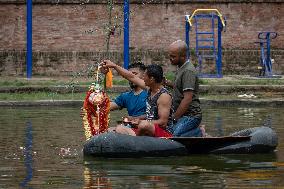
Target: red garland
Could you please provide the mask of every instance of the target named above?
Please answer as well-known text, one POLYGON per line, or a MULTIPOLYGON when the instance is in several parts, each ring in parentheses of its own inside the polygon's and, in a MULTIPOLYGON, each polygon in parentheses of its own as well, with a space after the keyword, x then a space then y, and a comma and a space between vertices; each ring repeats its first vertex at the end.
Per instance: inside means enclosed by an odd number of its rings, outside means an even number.
POLYGON ((85 98, 84 103, 84 108, 87 112, 87 117, 91 133, 93 136, 104 132, 107 131, 108 127, 108 116, 110 108, 110 101, 105 92, 103 92, 104 99, 103 100, 98 106, 100 110, 99 113, 99 128, 97 131, 94 125, 92 117, 93 116, 97 118, 96 108, 93 103, 89 102, 89 97, 93 91, 88 91, 85 98))

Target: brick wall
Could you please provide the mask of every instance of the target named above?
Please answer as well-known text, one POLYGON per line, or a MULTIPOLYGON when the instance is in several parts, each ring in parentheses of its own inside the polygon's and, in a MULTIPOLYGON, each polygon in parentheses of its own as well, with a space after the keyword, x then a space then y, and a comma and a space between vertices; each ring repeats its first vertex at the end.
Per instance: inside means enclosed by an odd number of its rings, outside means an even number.
MULTIPOLYGON (((272 56, 275 60, 276 72, 284 74, 284 61, 283 57, 284 43, 284 1, 268 1, 260 0, 256 1, 234 0, 204 1, 150 1, 144 4, 138 1, 131 1, 130 40, 130 47, 132 54, 132 59, 141 59, 147 63, 158 63, 165 64, 169 61, 165 58, 167 47, 170 43, 178 39, 184 39, 184 15, 192 13, 196 8, 216 8, 226 17, 227 23, 226 31, 222 33, 222 39, 224 74, 248 74, 255 71, 259 57, 259 48, 255 43, 259 31, 275 31, 280 34, 272 43, 272 56)), ((86 67, 93 62, 99 61, 106 56, 122 63, 123 39, 123 33, 122 6, 121 2, 115 5, 113 11, 113 23, 117 23, 117 28, 110 40, 110 50, 112 54, 106 55, 106 37, 105 30, 108 14, 107 7, 104 1, 90 1, 86 4, 82 1, 58 1, 52 1, 36 0, 33 7, 33 74, 50 75, 70 74, 86 67)), ((26 13, 25 1, 7 0, 1 0, 0 5, 0 75, 20 75, 25 73, 25 67, 26 13)), ((191 36, 191 48, 195 47, 193 30, 191 36)))

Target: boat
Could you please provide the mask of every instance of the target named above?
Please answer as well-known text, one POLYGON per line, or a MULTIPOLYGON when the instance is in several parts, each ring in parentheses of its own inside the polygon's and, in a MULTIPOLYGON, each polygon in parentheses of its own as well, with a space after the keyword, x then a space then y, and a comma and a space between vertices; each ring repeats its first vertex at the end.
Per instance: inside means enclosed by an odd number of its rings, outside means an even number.
POLYGON ((261 126, 263 127, 255 127, 235 132, 227 136, 217 137, 182 137, 160 138, 145 136, 133 136, 121 134, 113 132, 107 132, 91 137, 84 145, 83 151, 84 155, 89 156, 112 158, 123 158, 146 157, 157 157, 180 156, 187 156, 193 154, 240 154, 263 153, 269 153, 274 151, 278 144, 278 140, 276 132, 269 127, 261 126))

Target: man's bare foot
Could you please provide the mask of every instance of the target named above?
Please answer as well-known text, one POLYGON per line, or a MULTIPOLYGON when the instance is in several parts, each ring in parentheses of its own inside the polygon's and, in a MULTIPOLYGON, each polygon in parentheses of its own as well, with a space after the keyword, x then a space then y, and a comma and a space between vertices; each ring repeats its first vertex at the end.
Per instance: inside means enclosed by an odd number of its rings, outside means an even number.
POLYGON ((209 137, 211 136, 207 134, 205 129, 205 125, 200 125, 199 127, 202 133, 202 137, 209 137))
POLYGON ((107 131, 108 132, 116 132, 116 127, 109 127, 107 131))

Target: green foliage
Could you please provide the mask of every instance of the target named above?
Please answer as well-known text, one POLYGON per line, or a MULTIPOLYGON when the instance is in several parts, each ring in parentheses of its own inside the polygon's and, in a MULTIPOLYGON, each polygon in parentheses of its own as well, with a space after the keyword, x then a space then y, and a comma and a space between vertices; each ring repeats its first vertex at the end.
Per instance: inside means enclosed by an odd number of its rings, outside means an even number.
POLYGON ((129 81, 125 79, 117 79, 113 80, 113 85, 129 85, 129 81))
POLYGON ((15 86, 20 87, 21 86, 25 86, 27 83, 21 81, 17 81, 16 83, 15 81, 15 86))
POLYGON ((169 72, 165 73, 166 80, 167 79, 171 81, 174 81, 175 75, 175 73, 173 72, 169 72))
POLYGON ((199 79, 199 84, 202 85, 208 85, 208 82, 207 81, 203 79, 199 79))

